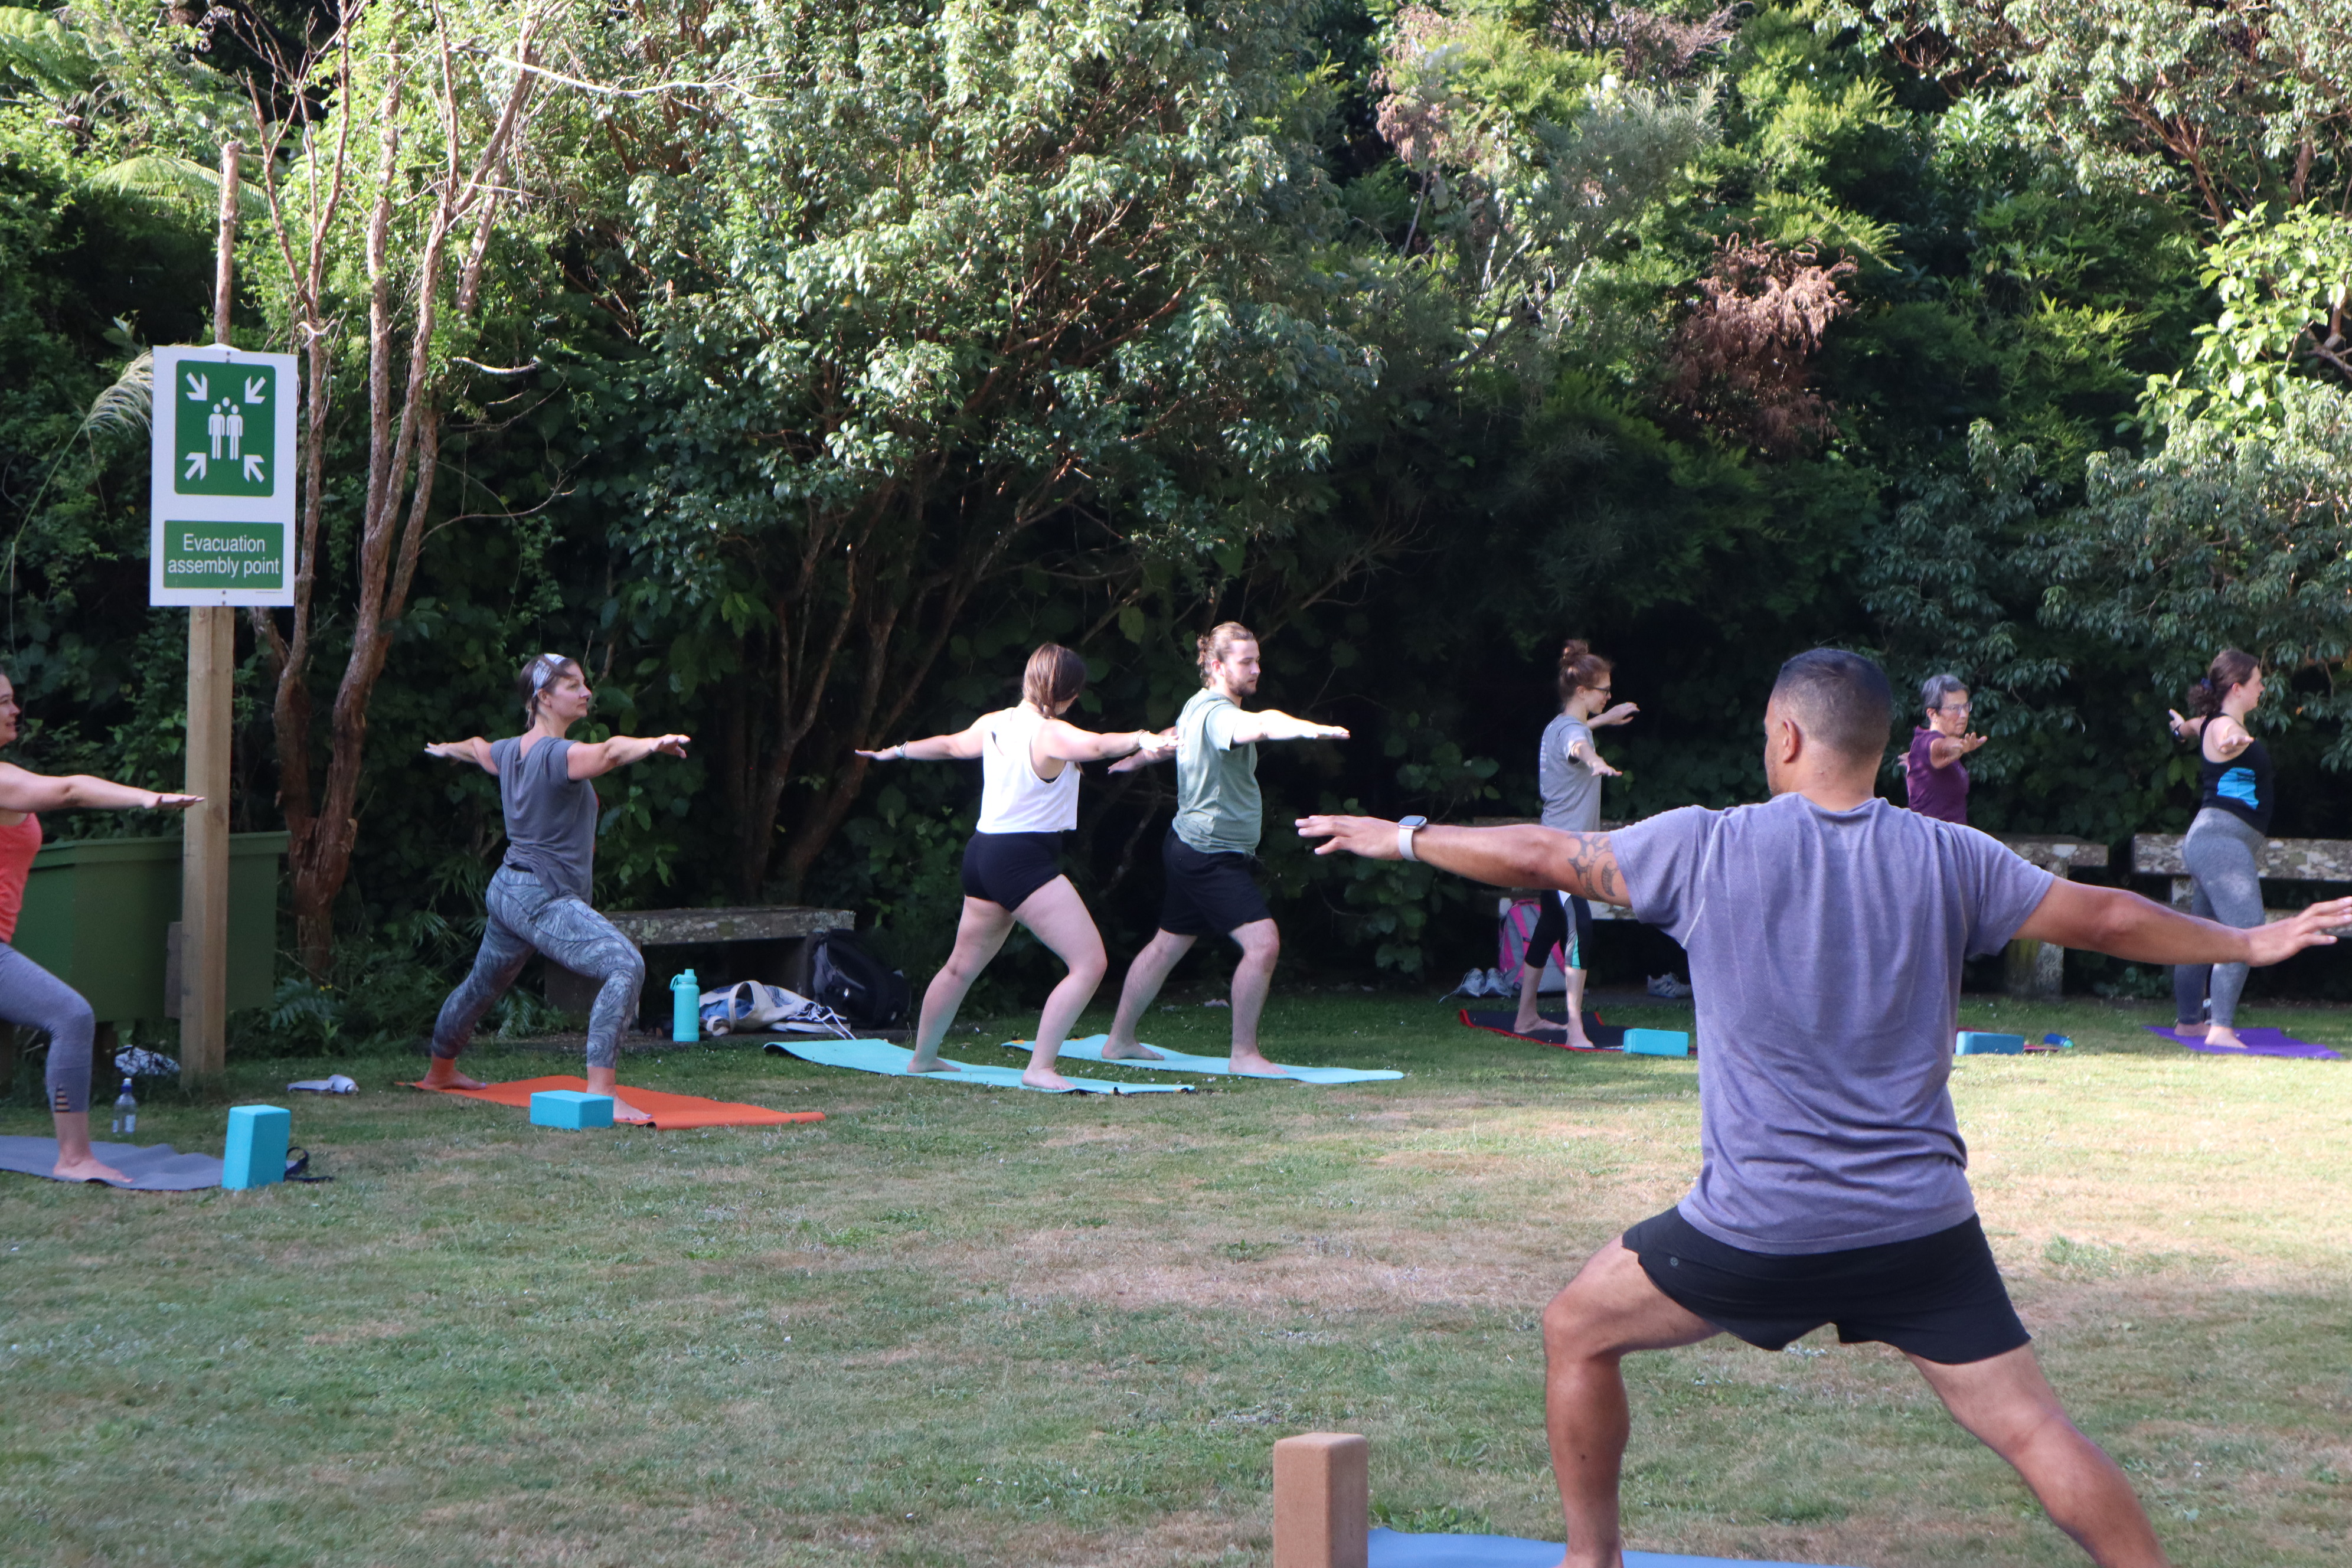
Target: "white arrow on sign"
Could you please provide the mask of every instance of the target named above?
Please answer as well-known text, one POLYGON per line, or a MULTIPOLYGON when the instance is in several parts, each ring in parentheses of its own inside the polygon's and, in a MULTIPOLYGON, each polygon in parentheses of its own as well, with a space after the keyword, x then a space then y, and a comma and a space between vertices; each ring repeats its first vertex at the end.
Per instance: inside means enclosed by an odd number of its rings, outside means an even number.
POLYGON ((208 464, 207 455, 199 451, 193 451, 186 454, 187 467, 183 479, 201 479, 205 477, 208 464))
POLYGON ((189 389, 187 396, 190 401, 205 402, 209 400, 208 376, 189 373, 184 377, 189 389))
POLYGON ((261 482, 263 459, 262 456, 247 454, 243 458, 244 478, 247 482, 261 482))
POLYGON ((267 378, 248 378, 245 384, 243 402, 247 405, 257 405, 264 402, 264 394, 268 385, 267 378))

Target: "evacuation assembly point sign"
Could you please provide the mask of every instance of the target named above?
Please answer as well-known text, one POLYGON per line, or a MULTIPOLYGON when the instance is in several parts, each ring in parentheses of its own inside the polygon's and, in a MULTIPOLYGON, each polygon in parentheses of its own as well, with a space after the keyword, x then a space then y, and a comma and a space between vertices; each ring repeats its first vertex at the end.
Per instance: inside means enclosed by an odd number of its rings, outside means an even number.
POLYGON ((293 355, 254 353, 212 346, 154 349, 151 519, 151 605, 288 605, 293 602, 294 463, 297 362, 293 355))

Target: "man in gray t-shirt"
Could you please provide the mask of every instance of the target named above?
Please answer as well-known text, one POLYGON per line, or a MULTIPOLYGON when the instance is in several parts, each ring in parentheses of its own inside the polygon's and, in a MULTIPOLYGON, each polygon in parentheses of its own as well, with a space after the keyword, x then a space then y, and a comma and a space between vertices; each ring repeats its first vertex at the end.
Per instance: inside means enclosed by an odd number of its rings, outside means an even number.
MULTIPOLYGON (((1202 935, 1228 935, 1242 951, 1231 985, 1231 1071, 1246 1076, 1285 1076, 1261 1051, 1256 1034, 1279 950, 1279 931, 1251 872, 1262 827, 1262 802, 1255 773, 1258 742, 1349 737, 1346 728, 1315 724, 1275 710, 1246 710, 1240 703, 1257 692, 1262 667, 1255 636, 1237 623, 1223 623, 1196 640, 1203 688, 1186 702, 1176 723, 1179 809, 1161 847, 1166 883, 1158 931, 1129 969, 1103 1054, 1111 1059, 1160 1059, 1160 1053, 1138 1040, 1141 1021, 1173 967, 1202 935)), ((1124 772, 1139 763, 1122 762, 1112 769, 1124 772)))
POLYGON ((1685 943, 1699 1016, 1702 1166, 1682 1204, 1604 1246, 1545 1311, 1549 1425, 1574 1568, 1620 1562, 1617 1481, 1628 1430, 1622 1357, 1695 1342, 1724 1331, 1771 1350, 1831 1321, 1845 1342, 1881 1340, 1906 1352, 1960 1423, 2017 1468, 2053 1517, 2102 1563, 2147 1568, 2167 1560, 2121 1469, 2072 1426, 2042 1373, 1993 1263, 1965 1178, 1966 1155, 1946 1089, 1962 963, 2019 936, 2148 963, 2278 963, 2352 920, 2352 900, 2331 900, 2269 927, 2242 931, 2179 914, 2128 892, 2050 879, 1981 834, 1898 810, 1874 796, 1893 713, 1884 672, 1858 656, 1818 649, 1785 665, 1764 717, 1769 804, 1721 812, 1678 810, 1610 836, 1534 827, 1406 829, 1371 818, 1306 817, 1299 832, 1371 858, 1410 856, 1495 885, 1551 887, 1629 906, 1685 943))

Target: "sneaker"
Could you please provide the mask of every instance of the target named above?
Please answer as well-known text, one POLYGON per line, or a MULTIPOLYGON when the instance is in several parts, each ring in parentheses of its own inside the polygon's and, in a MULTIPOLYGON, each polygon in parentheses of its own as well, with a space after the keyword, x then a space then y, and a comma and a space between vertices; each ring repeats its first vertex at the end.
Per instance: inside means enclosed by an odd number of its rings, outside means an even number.
POLYGON ((1484 971, 1474 969, 1466 973, 1460 984, 1451 992, 1447 994, 1448 997, 1456 995, 1476 998, 1486 995, 1484 971))
POLYGON ((1685 999, 1695 994, 1690 984, 1680 982, 1670 973, 1647 977, 1646 993, 1653 997, 1662 999, 1685 999))
POLYGON ((1507 978, 1499 967, 1488 971, 1486 976, 1489 996, 1501 998, 1506 997, 1515 998, 1518 993, 1515 978, 1507 978))

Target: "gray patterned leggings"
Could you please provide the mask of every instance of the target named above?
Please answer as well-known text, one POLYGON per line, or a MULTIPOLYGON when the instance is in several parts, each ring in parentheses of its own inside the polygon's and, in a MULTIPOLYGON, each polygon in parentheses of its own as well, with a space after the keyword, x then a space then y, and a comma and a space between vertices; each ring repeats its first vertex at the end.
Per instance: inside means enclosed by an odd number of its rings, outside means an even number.
POLYGON ((644 960, 634 943, 580 898, 551 893, 533 875, 502 866, 490 881, 487 897, 488 923, 472 971, 444 1004, 433 1032, 432 1055, 447 1060, 460 1054, 482 1016, 512 984, 534 951, 579 975, 602 978, 602 985, 592 1011, 586 1047, 586 1065, 599 1069, 615 1067, 620 1037, 635 1014, 645 973, 644 960))
MULTIPOLYGON (((2263 835, 2234 814, 2216 808, 2200 809, 2183 842, 2181 854, 2195 884, 2189 913, 2240 929, 2256 929, 2265 922, 2256 858, 2267 842, 2263 835)), ((2247 964, 2176 965, 2174 974, 2177 1023, 2200 1023, 2210 976, 2210 1022, 2233 1028, 2235 1010, 2248 976, 2247 964)))
POLYGON ((64 1114, 89 1110, 95 1020, 92 1007, 79 993, 5 942, 0 942, 0 1025, 32 1026, 49 1035, 45 1082, 46 1097, 51 1110, 64 1114))

